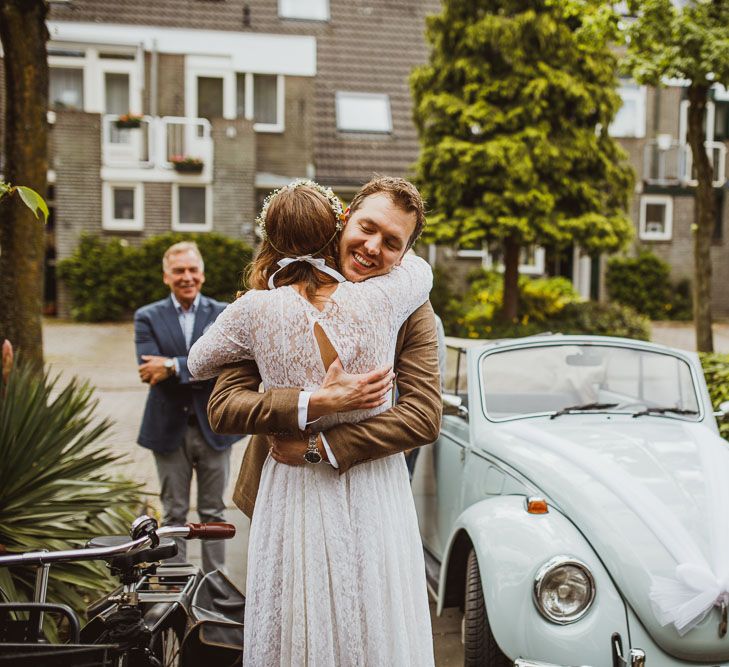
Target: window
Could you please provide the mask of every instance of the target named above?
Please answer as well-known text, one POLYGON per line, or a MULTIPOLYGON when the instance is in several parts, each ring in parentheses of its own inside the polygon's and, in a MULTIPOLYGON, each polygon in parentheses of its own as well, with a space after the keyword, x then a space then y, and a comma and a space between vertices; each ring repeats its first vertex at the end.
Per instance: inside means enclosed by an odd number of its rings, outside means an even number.
POLYGON ((237 115, 254 121, 254 130, 260 132, 284 132, 284 77, 280 75, 237 73, 236 78, 236 111, 237 115))
POLYGON ((223 86, 224 82, 223 78, 198 76, 197 79, 197 117, 210 119, 223 117, 223 86))
POLYGON ((337 129, 341 131, 358 132, 388 133, 392 132, 392 125, 389 96, 384 94, 378 94, 343 92, 336 92, 336 107, 337 129))
MULTIPOLYGON (((545 260, 546 252, 544 248, 537 245, 532 244, 520 247, 519 264, 519 274, 542 275, 545 273, 545 260)), ((491 252, 485 245, 482 249, 457 249, 457 257, 462 258, 480 258, 485 269, 490 270, 494 269, 500 272, 504 272, 501 247, 494 247, 491 252)))
POLYGON ((173 187, 172 198, 172 231, 208 231, 212 229, 212 201, 208 186, 188 186, 175 183, 173 187))
POLYGON ((52 67, 50 70, 50 86, 49 95, 51 108, 56 109, 62 109, 83 110, 84 105, 83 92, 83 69, 75 68, 70 68, 52 67))
POLYGON ((330 17, 328 0, 279 0, 278 7, 278 12, 280 17, 285 18, 328 21, 330 17))
POLYGON ((617 90, 621 97, 623 103, 609 127, 609 134, 614 137, 645 137, 646 115, 646 87, 638 85, 630 81, 623 80, 617 90))
POLYGON ((672 218, 673 200, 670 196, 664 195, 645 195, 641 198, 640 211, 640 219, 639 236, 641 240, 670 240, 672 237, 672 218))
POLYGON ((130 109, 130 78, 128 73, 106 72, 104 76, 105 88, 105 109, 106 113, 120 115, 128 113, 130 109))
POLYGON ((107 230, 124 231, 139 231, 144 228, 143 209, 143 185, 139 183, 104 183, 102 191, 102 202, 103 212, 102 227, 107 230))

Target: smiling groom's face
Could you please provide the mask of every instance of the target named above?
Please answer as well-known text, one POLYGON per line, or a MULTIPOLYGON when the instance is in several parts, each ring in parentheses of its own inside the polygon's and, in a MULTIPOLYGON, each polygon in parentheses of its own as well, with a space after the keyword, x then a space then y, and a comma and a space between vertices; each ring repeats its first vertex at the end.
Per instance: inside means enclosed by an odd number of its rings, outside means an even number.
POLYGON ((366 197, 358 209, 350 214, 340 237, 339 250, 342 273, 350 282, 356 282, 387 273, 400 263, 416 226, 416 212, 408 212, 397 206, 386 193, 375 193, 366 197))

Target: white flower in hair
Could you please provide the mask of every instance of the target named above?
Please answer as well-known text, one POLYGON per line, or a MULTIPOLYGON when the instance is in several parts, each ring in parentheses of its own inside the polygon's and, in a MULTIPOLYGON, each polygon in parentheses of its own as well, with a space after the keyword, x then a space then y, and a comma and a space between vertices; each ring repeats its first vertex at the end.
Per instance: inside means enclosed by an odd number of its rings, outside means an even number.
POLYGON ((266 219, 269 207, 272 201, 279 192, 286 189, 294 189, 305 186, 314 189, 326 198, 337 220, 336 227, 336 231, 341 231, 344 225, 345 217, 342 201, 338 198, 330 187, 324 187, 314 181, 307 179, 296 179, 282 188, 272 191, 264 200, 263 205, 260 213, 256 220, 259 227, 261 239, 263 240, 267 239, 266 228, 266 219))

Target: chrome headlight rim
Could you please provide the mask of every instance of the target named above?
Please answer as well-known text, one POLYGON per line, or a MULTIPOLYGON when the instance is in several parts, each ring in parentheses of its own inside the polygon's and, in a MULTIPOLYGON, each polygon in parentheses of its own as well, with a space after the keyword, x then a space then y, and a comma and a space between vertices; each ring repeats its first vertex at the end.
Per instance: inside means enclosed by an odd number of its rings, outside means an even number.
POLYGON ((532 592, 534 605, 541 615, 550 622, 559 625, 567 625, 578 621, 584 617, 591 609, 595 598, 596 592, 595 580, 587 564, 575 557, 564 555, 558 555, 545 562, 535 574, 532 592), (570 615, 557 617, 550 614, 542 605, 540 601, 542 586, 547 574, 562 566, 573 566, 581 570, 589 582, 590 588, 590 595, 583 609, 570 615))

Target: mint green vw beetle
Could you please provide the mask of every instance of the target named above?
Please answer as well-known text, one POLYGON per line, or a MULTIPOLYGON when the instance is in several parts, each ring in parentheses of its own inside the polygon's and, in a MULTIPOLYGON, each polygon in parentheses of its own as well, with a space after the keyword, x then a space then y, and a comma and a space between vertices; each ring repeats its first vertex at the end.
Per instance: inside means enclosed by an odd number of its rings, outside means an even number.
POLYGON ((729 600, 729 444, 718 435, 717 420, 729 412, 729 402, 714 413, 697 355, 653 344, 618 338, 583 336, 543 336, 486 343, 452 351, 442 429, 438 442, 420 451, 412 483, 426 555, 428 577, 439 613, 448 606, 464 609, 463 633, 466 665, 500 666, 587 665, 594 667, 708 665, 729 665, 727 611, 729 600))

